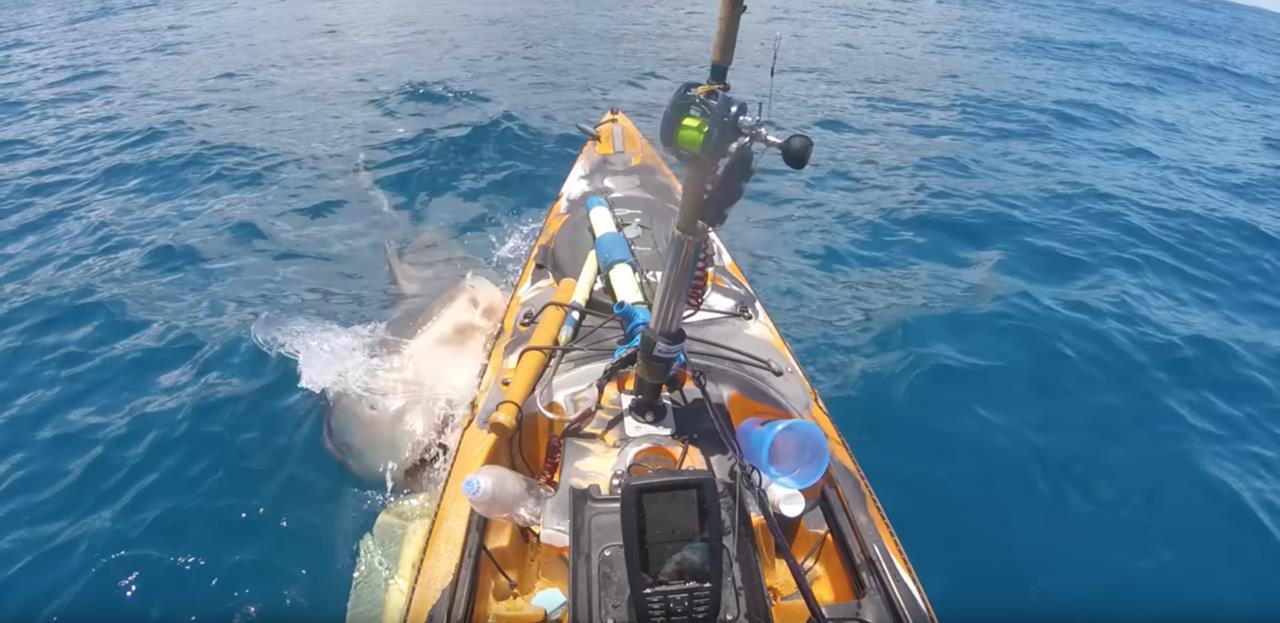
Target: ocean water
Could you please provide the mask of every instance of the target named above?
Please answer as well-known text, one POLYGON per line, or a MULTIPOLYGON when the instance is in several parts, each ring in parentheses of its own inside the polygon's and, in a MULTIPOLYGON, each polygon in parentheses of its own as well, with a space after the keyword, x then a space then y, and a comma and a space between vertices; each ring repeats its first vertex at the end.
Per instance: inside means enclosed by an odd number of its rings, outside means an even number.
MULTIPOLYGON (((732 78, 736 93, 765 97, 774 32, 783 35, 771 113, 780 131, 808 131, 818 143, 811 168, 799 174, 767 162, 722 233, 828 403, 877 490, 943 620, 1278 620, 1280 605, 1280 14, 1215 0, 832 0, 749 3, 732 78)), ((619 105, 650 135, 675 84, 704 76, 716 2, 510 3, 479 1, 9 0, 0 4, 0 528, 0 620, 340 620, 359 540, 387 497, 347 475, 321 448, 323 399, 304 387, 295 362, 263 351, 250 331, 263 315, 356 327, 385 320, 390 302, 381 245, 427 229, 448 232, 509 279, 583 141, 573 127, 619 105)))

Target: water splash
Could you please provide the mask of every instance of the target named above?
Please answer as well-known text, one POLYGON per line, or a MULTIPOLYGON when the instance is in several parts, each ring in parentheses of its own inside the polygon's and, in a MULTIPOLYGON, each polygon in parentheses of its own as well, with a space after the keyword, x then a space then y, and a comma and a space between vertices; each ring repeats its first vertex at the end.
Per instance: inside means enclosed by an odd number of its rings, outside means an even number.
MULTIPOLYGON (((489 347, 486 337, 496 330, 504 298, 498 288, 486 280, 467 278, 465 290, 462 285, 412 316, 435 314, 407 340, 390 334, 387 324, 375 323, 346 327, 327 321, 304 318, 283 318, 268 314, 259 317, 251 327, 254 342, 269 354, 286 356, 298 362, 299 386, 325 396, 332 407, 325 423, 325 446, 351 471, 364 479, 381 481, 389 497, 399 490, 420 491, 436 488, 444 478, 453 457, 489 347), (463 326, 475 329, 462 340, 455 333, 463 326), (441 361, 451 361, 451 366, 440 366, 441 361)), ((413 301, 402 314, 423 303, 413 301)))
POLYGON ((506 224, 502 230, 492 235, 491 240, 495 247, 492 263, 495 272, 504 276, 504 285, 513 286, 519 277, 523 265, 527 258, 529 251, 541 232, 542 220, 533 221, 525 220, 506 224))
POLYGON ((377 376, 389 369, 390 363, 385 349, 389 339, 385 323, 369 323, 345 327, 333 322, 304 318, 285 318, 272 314, 264 314, 257 319, 251 329, 253 339, 260 348, 273 355, 282 355, 298 362, 299 386, 312 392, 332 394, 338 392, 366 393, 375 391, 377 376))

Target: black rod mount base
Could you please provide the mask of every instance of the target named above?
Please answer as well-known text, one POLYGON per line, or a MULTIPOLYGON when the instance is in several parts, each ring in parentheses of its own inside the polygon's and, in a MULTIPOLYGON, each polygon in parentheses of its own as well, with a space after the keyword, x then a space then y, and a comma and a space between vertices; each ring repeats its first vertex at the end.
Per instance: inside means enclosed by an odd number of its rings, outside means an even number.
POLYGON ((668 381, 672 377, 679 356, 683 351, 685 333, 683 328, 664 336, 659 336, 651 328, 642 331, 637 360, 634 396, 629 408, 629 415, 642 422, 653 424, 662 419, 666 409, 662 402, 662 393, 668 381))

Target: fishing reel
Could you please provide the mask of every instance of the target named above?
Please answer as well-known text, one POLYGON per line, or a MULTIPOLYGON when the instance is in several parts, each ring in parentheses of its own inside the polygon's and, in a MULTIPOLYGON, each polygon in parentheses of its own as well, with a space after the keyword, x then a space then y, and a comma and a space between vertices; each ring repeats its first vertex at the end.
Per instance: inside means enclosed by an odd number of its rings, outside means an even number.
POLYGON ((778 148, 784 162, 792 169, 800 170, 808 165, 814 142, 807 136, 798 133, 783 140, 769 135, 760 119, 750 116, 748 105, 729 96, 722 85, 706 85, 694 82, 688 82, 681 85, 672 96, 663 115, 660 136, 663 146, 679 160, 689 166, 702 167, 711 173, 704 196, 705 200, 701 220, 712 228, 723 223, 729 210, 742 196, 746 182, 750 179, 754 170, 753 145, 778 148))

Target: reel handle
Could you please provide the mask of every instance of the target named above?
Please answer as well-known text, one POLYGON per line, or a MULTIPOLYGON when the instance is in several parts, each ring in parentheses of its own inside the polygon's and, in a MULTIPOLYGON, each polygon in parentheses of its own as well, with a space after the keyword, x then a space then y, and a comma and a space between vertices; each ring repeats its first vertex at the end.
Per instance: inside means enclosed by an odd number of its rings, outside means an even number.
POLYGON ((814 144, 811 138, 803 134, 794 134, 781 142, 779 147, 783 161, 791 168, 795 170, 800 170, 805 168, 809 162, 814 144))
POLYGON ((805 168, 809 162, 814 144, 809 136, 802 134, 794 134, 785 139, 782 139, 766 134, 761 129, 753 138, 769 147, 778 148, 785 163, 794 170, 800 170, 805 168))

